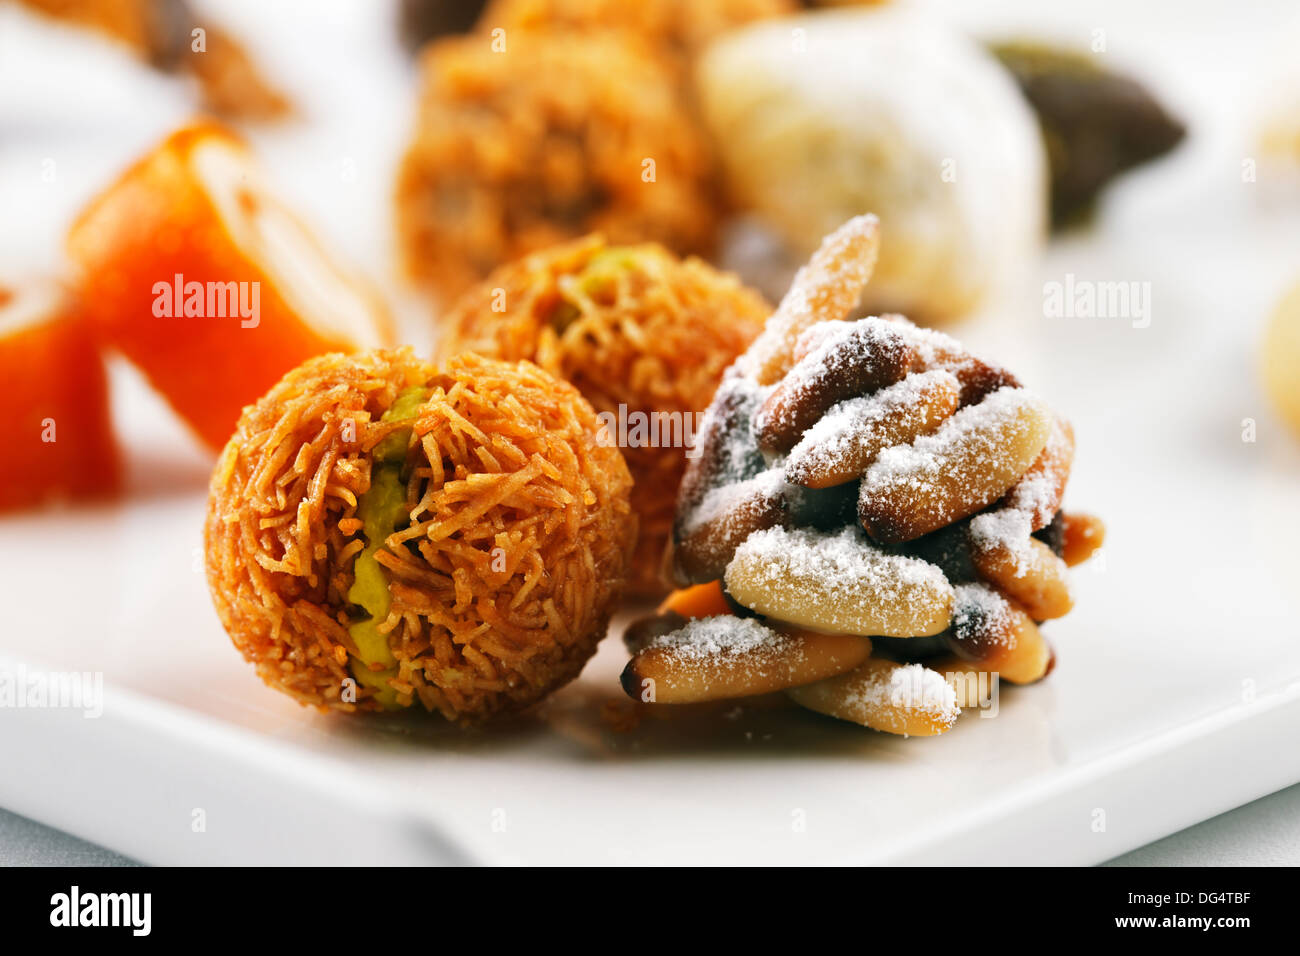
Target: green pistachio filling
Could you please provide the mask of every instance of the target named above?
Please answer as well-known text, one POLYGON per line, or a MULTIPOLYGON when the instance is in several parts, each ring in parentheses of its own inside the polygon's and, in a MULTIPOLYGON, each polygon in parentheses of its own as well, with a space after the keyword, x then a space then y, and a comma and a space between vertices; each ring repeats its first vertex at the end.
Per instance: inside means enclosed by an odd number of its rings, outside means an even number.
MULTIPOLYGON (((577 292, 588 298, 597 298, 616 285, 623 274, 636 270, 644 253, 634 247, 610 247, 595 253, 575 276, 577 292)), ((551 323, 557 332, 562 332, 582 313, 577 304, 566 298, 562 298, 551 317, 551 323)))
MULTIPOLYGON (((370 488, 358 498, 356 517, 361 520, 366 546, 356 557, 353 568, 354 581, 347 594, 348 601, 364 610, 368 616, 351 624, 348 630, 358 651, 351 670, 358 683, 376 690, 375 699, 386 708, 397 708, 397 695, 388 682, 398 672, 387 636, 378 630, 389 614, 391 598, 387 576, 376 558, 388 536, 410 521, 406 507, 406 485, 402 475, 412 428, 404 427, 389 434, 376 445, 373 451, 370 488)), ((380 421, 386 422, 413 421, 430 392, 428 388, 413 388, 402 391, 380 421)))

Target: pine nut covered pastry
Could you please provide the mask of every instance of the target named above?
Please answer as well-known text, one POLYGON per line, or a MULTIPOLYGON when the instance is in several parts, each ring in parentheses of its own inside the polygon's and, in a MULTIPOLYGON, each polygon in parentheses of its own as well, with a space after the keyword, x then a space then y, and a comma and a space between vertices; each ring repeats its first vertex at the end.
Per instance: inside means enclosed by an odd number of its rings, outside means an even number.
POLYGON ((723 699, 782 691, 805 708, 890 733, 931 736, 950 729, 963 708, 980 707, 993 680, 1029 684, 1049 674, 1055 657, 1039 626, 1073 607, 1066 567, 1086 560, 1102 543, 1105 527, 1093 517, 1061 510, 1076 445, 1072 428, 1008 370, 971 354, 953 338, 890 315, 847 320, 870 277, 879 241, 876 217, 861 215, 826 238, 750 348, 729 368, 705 417, 697 451, 683 480, 667 564, 678 587, 653 617, 633 624, 624 637, 633 656, 621 678, 626 693, 647 702, 670 703, 723 699))

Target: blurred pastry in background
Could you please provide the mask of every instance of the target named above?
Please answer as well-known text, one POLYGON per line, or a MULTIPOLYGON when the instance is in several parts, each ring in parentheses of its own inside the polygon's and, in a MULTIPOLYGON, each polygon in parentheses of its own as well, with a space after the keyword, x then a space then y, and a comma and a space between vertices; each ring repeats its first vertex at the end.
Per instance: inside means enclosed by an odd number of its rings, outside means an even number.
POLYGON ((1261 350, 1261 370, 1265 389, 1278 412, 1293 430, 1300 437, 1300 283, 1296 283, 1286 294, 1273 312, 1266 325, 1261 350))
POLYGON ((466 33, 472 30, 480 14, 487 4, 487 0, 400 0, 398 19, 399 33, 404 46, 411 52, 417 52, 429 41, 445 35, 466 33))
POLYGON ((712 187, 713 161, 706 138, 682 109, 671 72, 653 50, 625 32, 570 32, 525 30, 497 38, 479 35, 447 38, 431 43, 422 56, 423 87, 414 136, 400 167, 396 188, 397 222, 405 266, 411 275, 432 285, 441 296, 454 297, 499 265, 532 251, 598 231, 614 243, 656 241, 681 254, 711 252, 718 216, 712 187))
POLYGON ((671 528, 677 492, 697 430, 697 424, 726 368, 755 338, 771 308, 736 278, 696 258, 679 259, 659 245, 611 246, 595 235, 502 266, 459 300, 442 321, 437 354, 445 359, 467 350, 508 360, 528 359, 576 386, 601 416, 607 440, 621 447, 633 477, 632 503, 641 532, 629 579, 629 592, 638 597, 658 597, 668 589, 660 568, 671 528))
POLYGON ((1052 227, 1058 228, 1085 220, 1101 190, 1117 175, 1169 152, 1183 140, 1186 129, 1142 85, 1128 76, 1103 68, 1094 55, 1032 42, 1011 42, 992 45, 993 54, 1010 70, 1038 117, 1050 165, 1052 227))
POLYGON ((695 54, 716 37, 736 27, 758 20, 789 15, 798 9, 794 0, 599 0, 490 0, 479 22, 480 28, 589 30, 618 29, 629 31, 657 50, 682 74, 688 71, 695 54))
POLYGON ((1276 81, 1272 104, 1265 108, 1257 131, 1255 147, 1258 157, 1257 179, 1265 187, 1258 192, 1262 206, 1293 214, 1294 205, 1300 198, 1300 76, 1276 81))
POLYGON ((825 235, 852 216, 874 209, 888 238, 862 307, 872 312, 898 310, 925 324, 957 319, 995 299, 1036 257, 1046 236, 1047 166, 1034 116, 1004 69, 984 49, 956 34, 893 11, 823 11, 743 28, 724 37, 706 51, 697 69, 701 107, 721 156, 730 197, 743 213, 774 236, 780 267, 736 263, 747 280, 774 296, 825 235))
POLYGON ((293 367, 315 354, 386 344, 391 324, 383 300, 367 283, 331 262, 309 231, 274 196, 243 141, 215 123, 200 122, 177 131, 141 159, 89 204, 70 229, 66 244, 78 271, 78 291, 98 337, 133 361, 210 448, 223 447, 244 407, 293 367))
POLYGON ((51 281, 10 282, 0 277, 0 379, 5 383, 0 404, 0 443, 4 464, 0 482, 0 511, 36 506, 50 502, 95 500, 116 494, 120 487, 119 455, 111 424, 105 372, 92 335, 84 322, 79 304, 66 288, 51 281))
POLYGON ((158 69, 174 73, 190 73, 198 80, 205 110, 230 118, 272 120, 292 112, 291 103, 266 77, 238 41, 228 33, 197 14, 186 0, 17 0, 24 5, 44 15, 106 34, 131 48, 136 55, 158 69), (202 30, 201 41, 195 30, 202 30))
POLYGON ((1300 168, 1300 103, 1290 108, 1276 113, 1266 119, 1259 136, 1260 151, 1271 159, 1300 168))
POLYGON ((466 354, 438 368, 403 350, 315 357, 292 371, 245 411, 212 476, 205 534, 207 576, 214 603, 231 640, 266 683, 311 706, 345 712, 420 707, 466 724, 527 706, 577 676, 603 636, 621 593, 637 523, 628 505, 629 473, 618 449, 597 442, 598 418, 576 389, 527 362, 508 363, 466 354))

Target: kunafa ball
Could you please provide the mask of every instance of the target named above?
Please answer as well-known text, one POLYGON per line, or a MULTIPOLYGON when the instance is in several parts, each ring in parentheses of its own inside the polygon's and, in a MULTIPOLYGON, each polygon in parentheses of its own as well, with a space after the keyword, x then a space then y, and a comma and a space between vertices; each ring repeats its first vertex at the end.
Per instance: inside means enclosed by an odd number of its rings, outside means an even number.
POLYGON ((598 442, 596 414, 575 388, 528 362, 507 362, 466 354, 435 368, 406 349, 318 356, 291 371, 245 411, 212 476, 205 532, 207 577, 216 609, 232 641, 266 683, 311 706, 347 712, 420 708, 466 724, 525 707, 578 675, 603 635, 623 588, 636 529, 628 498, 631 480, 618 449, 598 442))
POLYGON ((640 534, 629 591, 639 597, 659 596, 667 589, 661 574, 663 554, 671 530, 678 486, 691 455, 699 422, 725 370, 758 333, 770 310, 768 303, 733 277, 696 258, 681 259, 656 244, 618 246, 595 235, 531 255, 498 269, 459 300, 441 322, 438 352, 447 358, 467 349, 509 360, 527 359, 575 385, 601 415, 605 439, 621 447, 633 476, 632 504, 640 519, 640 534))

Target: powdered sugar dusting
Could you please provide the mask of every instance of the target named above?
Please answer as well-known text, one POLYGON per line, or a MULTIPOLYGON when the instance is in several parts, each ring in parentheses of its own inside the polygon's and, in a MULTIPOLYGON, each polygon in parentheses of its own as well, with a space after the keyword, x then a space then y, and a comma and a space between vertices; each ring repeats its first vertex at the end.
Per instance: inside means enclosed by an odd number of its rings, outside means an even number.
POLYGON ((784 465, 770 468, 751 478, 717 486, 710 489, 691 512, 682 526, 682 534, 689 534, 701 525, 732 515, 739 517, 743 510, 748 507, 774 506, 785 486, 784 465))
POLYGON ((941 722, 953 722, 959 714, 955 690, 941 674, 918 663, 895 667, 864 670, 860 679, 853 684, 847 699, 849 703, 867 709, 892 708, 930 716, 941 722))
POLYGON ((648 647, 669 649, 682 660, 700 660, 728 654, 745 654, 761 649, 773 649, 796 644, 793 639, 764 625, 754 618, 739 618, 728 614, 692 619, 678 629, 654 638, 648 643, 648 647))
POLYGON ((1004 498, 1002 507, 1028 512, 1031 523, 1031 531, 1044 527, 1051 521, 1060 505, 1060 498, 1067 480, 1073 454, 1073 436, 1068 425, 1059 416, 1053 416, 1053 422, 1047 443, 1038 460, 1004 498))
POLYGON ((808 264, 798 270, 789 290, 765 325, 764 330, 741 357, 742 368, 748 376, 757 378, 763 369, 782 358, 794 345, 793 341, 803 328, 820 319, 837 319, 843 316, 816 316, 819 294, 829 289, 839 290, 842 298, 856 300, 868 282, 875 264, 875 255, 853 255, 855 248, 871 240, 878 229, 878 217, 869 214, 855 217, 826 237, 808 264))
POLYGON ((939 568, 918 558, 887 553, 871 543, 862 528, 850 525, 836 532, 823 532, 807 529, 787 529, 780 526, 752 533, 737 550, 734 560, 746 560, 747 574, 752 565, 761 585, 765 576, 768 585, 793 579, 813 581, 831 600, 849 603, 862 600, 864 594, 883 602, 901 602, 907 600, 913 588, 947 589, 947 580, 939 568))
POLYGON ((738 670, 756 677, 765 676, 774 671, 790 673, 806 659, 802 643, 797 639, 768 627, 753 618, 720 615, 712 617, 692 619, 679 629, 653 639, 647 645, 647 650, 658 650, 708 681, 711 673, 720 674, 723 669, 733 673, 738 670))
POLYGON ((1055 477, 1043 470, 1027 475, 1011 489, 1006 498, 1005 505, 1007 509, 1023 512, 1029 516, 1036 524, 1045 525, 1055 513, 1058 483, 1055 477))
POLYGON ((919 362, 924 368, 945 367, 955 364, 968 355, 961 343, 951 336, 937 330, 920 327, 906 321, 897 321, 889 323, 904 339, 910 345, 916 349, 919 362))
POLYGON ((981 582, 956 585, 953 611, 952 634, 956 640, 973 645, 997 644, 1006 646, 1011 636, 1012 610, 1006 599, 991 587, 981 582))
POLYGON ((787 471, 793 481, 802 475, 827 469, 834 463, 853 457, 879 433, 883 425, 896 420, 904 413, 919 406, 927 394, 947 382, 957 389, 956 379, 948 371, 937 369, 931 371, 912 374, 895 384, 870 395, 853 398, 835 405, 818 422, 808 429, 790 453, 787 471))
POLYGON ((1018 420, 1026 408, 1038 402, 1031 393, 1022 388, 1004 387, 987 396, 979 403, 960 410, 944 422, 936 432, 921 437, 909 445, 896 445, 881 452, 862 478, 863 500, 875 495, 905 500, 907 513, 929 518, 944 505, 932 492, 939 480, 968 482, 983 481, 988 472, 999 467, 1005 438, 1025 426, 1018 420), (959 456, 970 464, 962 474, 954 474, 953 463, 959 456))
POLYGON ((978 551, 994 551, 1008 554, 1015 563, 1015 575, 1020 578, 1029 570, 1032 554, 1029 543, 1032 529, 1030 511, 1013 508, 1003 508, 978 514, 971 520, 969 534, 972 547, 978 551))
POLYGON ((752 433, 752 418, 771 389, 760 386, 753 380, 741 376, 733 366, 724 377, 701 422, 699 455, 690 460, 682 484, 679 502, 680 529, 692 528, 716 515, 730 502, 741 500, 749 490, 736 487, 761 475, 768 467, 752 433))
POLYGON ((716 445, 709 464, 712 469, 710 477, 713 485, 731 484, 754 476, 761 467, 761 458, 751 428, 752 417, 772 390, 729 370, 704 416, 701 425, 702 435, 710 436, 716 445))

